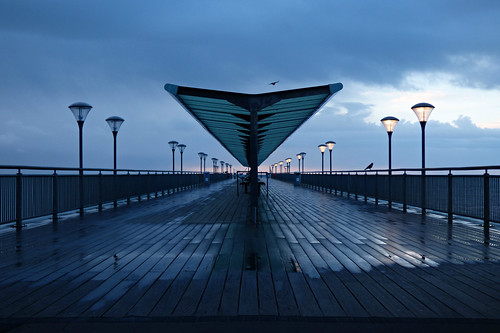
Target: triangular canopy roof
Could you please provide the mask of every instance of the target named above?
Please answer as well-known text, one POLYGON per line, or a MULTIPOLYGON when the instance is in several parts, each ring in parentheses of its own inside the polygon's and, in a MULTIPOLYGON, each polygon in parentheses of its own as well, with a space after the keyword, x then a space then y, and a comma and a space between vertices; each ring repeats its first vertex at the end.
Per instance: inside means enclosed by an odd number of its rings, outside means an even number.
POLYGON ((332 96, 344 87, 341 83, 261 94, 247 94, 195 88, 166 84, 165 89, 210 133, 244 166, 250 166, 250 157, 251 119, 253 113, 257 126, 257 165, 259 165, 296 130, 325 104, 332 96))

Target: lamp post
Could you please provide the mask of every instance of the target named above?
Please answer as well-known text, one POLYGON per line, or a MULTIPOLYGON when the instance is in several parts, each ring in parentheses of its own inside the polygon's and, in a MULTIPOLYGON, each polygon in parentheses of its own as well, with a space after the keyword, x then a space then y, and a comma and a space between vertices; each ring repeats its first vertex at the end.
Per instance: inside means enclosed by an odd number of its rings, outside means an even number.
POLYGON ((220 173, 223 173, 224 171, 224 164, 225 162, 221 160, 220 163, 220 167, 221 165, 220 169, 220 173))
POLYGON ((304 152, 299 153, 301 154, 302 164, 302 173, 306 172, 305 171, 304 161, 305 159, 306 153, 304 152))
POLYGON ((277 171, 278 163, 274 163, 273 167, 274 165, 274 172, 273 172, 276 176, 277 171))
POLYGON ((172 164, 172 170, 174 174, 175 172, 175 150, 179 143, 176 141, 171 141, 167 143, 170 145, 170 146, 172 150, 172 159, 173 157, 172 164))
POLYGON ((391 183, 392 169, 391 140, 393 131, 399 120, 398 118, 392 116, 388 116, 383 118, 382 117, 381 121, 385 128, 387 132, 388 136, 388 141, 389 145, 388 147, 388 151, 389 183, 389 200, 388 204, 390 209, 392 206, 392 190, 391 183))
POLYGON ((208 154, 204 154, 203 159, 203 172, 206 172, 206 159, 208 156, 208 154))
POLYGON ((116 188, 117 164, 116 159, 117 143, 116 145, 117 135, 118 131, 124 121, 124 119, 120 117, 114 116, 107 118, 106 121, 108 124, 112 132, 113 136, 114 147, 113 152, 114 169, 113 174, 114 175, 113 182, 114 199, 113 202, 115 209, 117 206, 117 197, 116 192, 117 192, 116 188))
POLYGON ((112 132, 113 136, 113 141, 114 145, 113 156, 114 174, 116 174, 117 164, 117 157, 116 159, 117 151, 117 135, 120 128, 125 119, 122 118, 117 116, 107 117, 106 121, 108 124, 112 132))
POLYGON ((217 163, 218 159, 217 158, 213 158, 211 159, 213 163, 213 173, 215 174, 217 163))
POLYGON ((200 152, 199 151, 198 155, 200 159, 200 173, 204 172, 203 171, 203 167, 202 164, 203 158, 205 154, 206 153, 200 152))
POLYGON ((296 156, 298 159, 298 171, 300 174, 300 161, 302 157, 301 153, 297 154, 296 156))
POLYGON ((337 142, 332 141, 328 141, 325 143, 329 150, 330 156, 330 174, 332 174, 332 151, 336 143, 337 142))
POLYGON ((427 122, 430 115, 434 108, 434 106, 428 103, 418 103, 411 108, 414 112, 418 119, 420 123, 422 131, 422 190, 422 212, 423 216, 426 212, 425 197, 426 186, 425 179, 425 126, 427 122))
POLYGON ((325 144, 321 144, 319 145, 318 146, 318 147, 321 153, 322 161, 322 174, 324 174, 324 153, 327 148, 327 145, 325 144))
POLYGON ((282 173, 282 169, 283 161, 279 161, 280 169, 280 173, 282 173))
POLYGON ((79 129, 79 168, 82 169, 83 167, 83 145, 82 141, 83 135, 83 125, 86 118, 88 114, 92 108, 92 106, 86 103, 81 102, 77 102, 72 104, 68 107, 74 115, 78 125, 79 129))
POLYGON ((74 115, 78 125, 79 129, 79 197, 80 204, 79 211, 80 216, 83 216, 84 211, 83 210, 84 203, 83 198, 83 139, 83 125, 86 118, 88 114, 92 108, 92 106, 86 103, 81 102, 77 102, 72 104, 68 107, 74 115))
POLYGON ((292 160, 292 158, 288 158, 285 160, 287 163, 287 172, 290 173, 290 164, 292 160))
POLYGON ((391 154, 391 142, 392 134, 394 130, 395 127, 399 121, 399 119, 391 116, 388 116, 381 119, 381 121, 385 128, 387 132, 388 136, 389 148, 388 146, 389 170, 389 175, 391 175, 392 171, 391 172, 392 167, 391 154))
POLYGON ((177 147, 178 147, 180 152, 181 166, 181 175, 183 172, 183 153, 186 147, 186 145, 184 144, 178 144, 177 147))

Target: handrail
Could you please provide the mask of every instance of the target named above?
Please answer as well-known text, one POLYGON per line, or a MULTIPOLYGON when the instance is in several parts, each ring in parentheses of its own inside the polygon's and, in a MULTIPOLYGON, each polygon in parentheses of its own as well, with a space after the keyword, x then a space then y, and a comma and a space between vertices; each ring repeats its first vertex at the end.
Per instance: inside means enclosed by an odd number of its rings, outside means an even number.
MULTIPOLYGON (((388 172, 411 172, 434 171, 464 171, 487 170, 500 170, 500 165, 488 165, 486 166, 480 166, 458 167, 443 167, 421 168, 399 168, 385 169, 353 170, 332 170, 331 174, 353 173, 365 173, 388 172)), ((330 171, 308 171, 300 173, 304 174, 320 174, 329 175, 330 171)))
MULTIPOLYGON (((115 208, 119 200, 125 200, 129 204, 132 198, 136 198, 139 203, 144 195, 149 200, 153 193, 156 198, 159 192, 163 195, 203 185, 204 179, 203 173, 188 171, 148 170, 132 169, 86 168, 43 166, 9 165, 0 165, 0 191, 0 224, 15 222, 17 229, 22 229, 24 220, 44 216, 52 215, 53 222, 57 221, 59 213, 78 209, 81 217, 85 213, 85 208, 96 207, 101 211, 104 203, 112 203, 115 208)), ((226 178, 215 174, 211 176, 212 181, 218 181, 226 178)))
POLYGON ((170 174, 201 174, 200 172, 194 171, 171 171, 165 170, 143 169, 123 169, 101 168, 86 168, 64 167, 37 166, 16 165, 0 165, 0 169, 13 170, 43 170, 52 171, 56 170, 65 171, 87 171, 104 172, 102 171, 111 172, 115 171, 120 172, 144 172, 170 174))
POLYGON ((364 202, 369 197, 373 198, 376 206, 380 200, 386 201, 389 208, 395 203, 402 204, 403 212, 407 212, 407 206, 420 207, 423 216, 427 209, 448 213, 448 223, 452 223, 454 214, 483 220, 484 233, 489 233, 490 222, 500 222, 500 178, 500 165, 489 165, 487 166, 450 167, 394 169, 368 170, 350 170, 319 172, 310 171, 302 173, 300 177, 289 177, 293 174, 276 174, 277 178, 286 181, 327 192, 343 195, 345 192, 349 198, 353 194, 356 199, 360 196, 364 197, 364 202), (462 173, 467 171, 474 171, 476 172, 462 173), (435 174, 431 172, 444 172, 435 174))

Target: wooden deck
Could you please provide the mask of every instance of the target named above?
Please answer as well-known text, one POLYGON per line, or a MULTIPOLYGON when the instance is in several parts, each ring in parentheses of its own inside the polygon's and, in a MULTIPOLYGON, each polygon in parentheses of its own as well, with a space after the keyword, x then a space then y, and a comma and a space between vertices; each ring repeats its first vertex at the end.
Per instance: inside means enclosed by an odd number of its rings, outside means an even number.
POLYGON ((259 225, 247 223, 247 195, 236 196, 236 184, 229 181, 105 212, 86 215, 84 219, 68 218, 59 223, 0 235, 0 317, 3 321, 30 318, 226 318, 241 316, 306 319, 349 318, 485 319, 500 320, 500 233, 493 227, 486 245, 482 228, 470 223, 456 223, 450 228, 444 218, 406 214, 386 207, 315 191, 271 180, 269 197, 261 196, 259 204, 259 225))

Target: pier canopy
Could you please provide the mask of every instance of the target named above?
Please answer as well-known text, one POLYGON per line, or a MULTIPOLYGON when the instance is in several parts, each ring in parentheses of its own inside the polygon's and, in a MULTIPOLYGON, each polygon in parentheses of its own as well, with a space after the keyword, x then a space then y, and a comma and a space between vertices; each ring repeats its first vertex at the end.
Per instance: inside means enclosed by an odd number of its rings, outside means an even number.
POLYGON ((257 167, 293 133, 308 119, 320 109, 332 96, 344 87, 341 83, 290 90, 257 94, 248 94, 179 86, 167 83, 164 88, 210 133, 228 150, 230 154, 244 166, 257 167))

